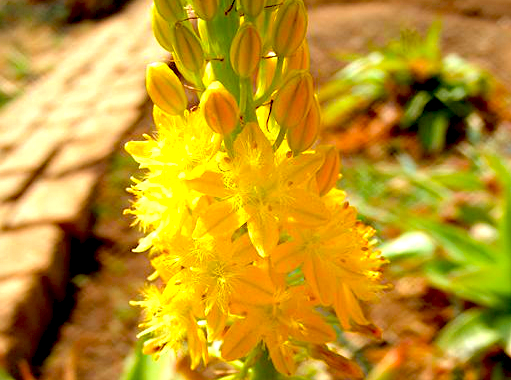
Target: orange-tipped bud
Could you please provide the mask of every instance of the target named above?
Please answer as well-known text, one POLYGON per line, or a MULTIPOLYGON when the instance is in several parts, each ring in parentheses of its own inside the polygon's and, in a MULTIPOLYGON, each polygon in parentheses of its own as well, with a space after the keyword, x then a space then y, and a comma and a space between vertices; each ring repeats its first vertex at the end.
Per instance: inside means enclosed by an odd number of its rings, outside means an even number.
POLYGON ((148 65, 146 72, 146 87, 149 95, 154 104, 169 114, 174 115, 182 114, 187 107, 188 103, 183 86, 176 75, 165 63, 158 62, 148 65))
POLYGON ((160 46, 171 53, 173 50, 172 38, 173 32, 168 23, 159 13, 156 8, 154 3, 151 8, 151 21, 153 33, 160 46))
POLYGON ((246 22, 241 25, 236 34, 232 42, 230 50, 230 58, 233 69, 240 77, 246 78, 251 76, 257 68, 262 55, 262 43, 258 31, 252 23, 246 22))
POLYGON ((302 122, 287 131, 287 140, 289 146, 295 155, 304 151, 311 147, 316 140, 319 130, 321 122, 321 115, 320 106, 316 96, 314 99, 307 114, 302 122))
POLYGON ((310 70, 310 54, 308 44, 306 40, 304 40, 298 49, 290 56, 285 59, 284 68, 284 73, 289 73, 293 70, 310 70))
POLYGON ((154 0, 154 4, 159 14, 164 19, 168 22, 173 24, 178 21, 183 20, 186 16, 185 11, 181 2, 181 0, 154 0))
POLYGON ((176 59, 179 60, 184 68, 196 74, 201 73, 205 63, 204 52, 200 41, 193 29, 188 27, 183 23, 175 23, 174 30, 174 43, 173 45, 176 59))
POLYGON ((239 109, 235 98, 220 82, 216 81, 211 83, 201 97, 200 106, 207 124, 215 132, 224 135, 231 133, 235 128, 239 119, 239 109))
POLYGON ((292 55, 297 50, 304 40, 306 34, 308 21, 305 7, 302 0, 286 0, 280 7, 277 12, 273 32, 273 49, 278 56, 287 57, 292 55))
POLYGON ((266 1, 264 0, 239 0, 239 3, 243 12, 246 16, 249 16, 254 18, 258 16, 262 11, 264 8, 266 1))
POLYGON ((311 74, 306 71, 296 71, 291 75, 281 87, 275 96, 272 108, 272 114, 274 118, 281 127, 290 129, 299 124, 305 117, 309 111, 313 98, 313 80, 311 74))
POLYGON ((336 184, 340 176, 340 168, 341 164, 338 150, 333 146, 322 146, 317 150, 324 153, 325 157, 324 163, 316 173, 316 180, 320 196, 327 194, 336 184))
POLYGON ((192 0, 192 5, 196 15, 200 18, 208 21, 214 18, 218 10, 219 6, 219 0, 192 0))

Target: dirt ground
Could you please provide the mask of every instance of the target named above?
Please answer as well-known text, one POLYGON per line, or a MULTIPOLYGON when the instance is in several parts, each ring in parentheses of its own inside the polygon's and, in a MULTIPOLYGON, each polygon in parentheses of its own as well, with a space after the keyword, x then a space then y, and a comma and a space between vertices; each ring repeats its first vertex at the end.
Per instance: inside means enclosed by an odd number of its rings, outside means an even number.
MULTIPOLYGON (((96 259, 90 270, 78 270, 71 287, 68 303, 60 310, 61 320, 65 320, 60 329, 48 334, 35 361, 34 373, 39 379, 92 380, 111 380, 119 377, 125 357, 133 346, 137 330, 138 310, 128 305, 128 301, 136 298, 145 278, 151 271, 145 255, 130 252, 140 235, 129 226, 129 218, 122 216, 122 212, 129 204, 129 197, 124 190, 129 184, 129 177, 138 171, 125 153, 119 153, 112 162, 111 169, 100 186, 95 202, 97 221, 93 231, 93 247, 88 253, 96 259)), ((432 21, 440 17, 444 26, 442 40, 445 52, 456 52, 490 70, 509 87, 511 83, 511 10, 507 13, 503 12, 506 0, 490 2, 494 6, 487 9, 472 1, 473 8, 465 7, 453 0, 444 3, 452 6, 434 6, 433 2, 417 0, 418 7, 406 1, 334 1, 315 3, 310 9, 309 40, 311 47, 312 71, 318 81, 323 82, 344 63, 334 59, 337 54, 368 51, 372 43, 378 45, 398 36, 402 27, 426 30, 432 21)), ((431 321, 432 313, 421 313, 426 309, 436 308, 435 312, 442 311, 445 305, 439 300, 421 304, 410 302, 388 302, 384 308, 375 308, 377 322, 389 331, 384 337, 391 341, 400 330, 393 321, 396 315, 406 316, 401 322, 415 327, 423 332, 426 341, 443 320, 431 321)), ((137 139, 152 129, 149 106, 134 131, 126 140, 137 139)), ((434 297, 423 287, 411 295, 434 297)), ((402 298, 399 293, 392 293, 389 300, 402 298)))

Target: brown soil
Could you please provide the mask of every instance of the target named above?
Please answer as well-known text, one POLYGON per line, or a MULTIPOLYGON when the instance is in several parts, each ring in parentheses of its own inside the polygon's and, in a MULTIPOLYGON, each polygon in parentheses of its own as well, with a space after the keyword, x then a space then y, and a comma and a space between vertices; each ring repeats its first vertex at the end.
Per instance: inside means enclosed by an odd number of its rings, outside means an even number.
MULTIPOLYGON (((145 254, 135 254, 130 251, 136 243, 138 235, 129 225, 129 220, 122 215, 122 210, 129 206, 129 198, 124 190, 129 184, 129 177, 138 171, 125 153, 120 153, 99 189, 96 200, 98 218, 93 233, 94 238, 101 243, 98 249, 82 253, 95 256, 99 269, 93 273, 77 275, 73 281, 76 291, 70 295, 75 301, 74 308, 58 334, 56 343, 44 363, 34 370, 40 379, 112 380, 118 378, 125 358, 133 346, 137 329, 138 310, 128 305, 128 300, 136 298, 145 278, 151 272, 145 254)), ((507 85, 511 84, 511 28, 508 16, 501 16, 498 6, 504 4, 505 0, 491 2, 498 8, 469 13, 441 7, 433 7, 427 0, 414 2, 422 3, 423 7, 415 6, 404 0, 400 1, 382 2, 370 1, 361 3, 332 1, 328 4, 317 4, 310 8, 309 38, 311 46, 312 70, 319 82, 323 82, 344 63, 333 59, 336 54, 368 51, 371 43, 380 44, 397 37, 402 27, 414 27, 423 32, 437 16, 439 11, 449 11, 441 17, 444 22, 443 43, 446 52, 456 52, 482 65, 499 77, 507 85)), ((374 308, 375 320, 383 327, 388 327, 388 331, 384 337, 390 341, 398 341, 399 328, 391 325, 397 315, 407 315, 407 326, 416 326, 427 341, 435 331, 425 318, 419 311, 428 306, 419 300, 412 305, 401 302, 386 303, 383 309, 374 308)), ((134 133, 125 140, 140 139, 142 133, 152 129, 149 112, 145 112, 134 133)), ((52 343, 54 335, 47 338, 46 346, 52 343)), ((46 353, 42 347, 40 357, 41 362, 46 353)), ((452 5, 460 4, 453 0, 452 5)), ((478 2, 471 2, 479 7, 478 2)))

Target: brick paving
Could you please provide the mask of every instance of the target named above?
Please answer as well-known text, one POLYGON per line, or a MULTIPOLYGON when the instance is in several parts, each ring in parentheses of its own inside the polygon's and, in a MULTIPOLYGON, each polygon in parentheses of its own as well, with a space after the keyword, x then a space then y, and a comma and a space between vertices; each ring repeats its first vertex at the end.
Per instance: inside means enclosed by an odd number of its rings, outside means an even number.
POLYGON ((118 147, 122 138, 134 124, 140 114, 140 108, 147 100, 145 88, 145 67, 148 63, 166 58, 166 54, 156 43, 151 32, 148 0, 135 0, 120 13, 92 26, 90 32, 68 43, 58 64, 53 70, 33 84, 24 95, 18 98, 0 112, 0 300, 0 366, 16 373, 20 360, 29 361, 36 349, 40 338, 52 317, 53 305, 64 297, 64 290, 69 279, 70 240, 87 238, 90 216, 90 202, 95 186, 104 170, 106 161, 118 147))

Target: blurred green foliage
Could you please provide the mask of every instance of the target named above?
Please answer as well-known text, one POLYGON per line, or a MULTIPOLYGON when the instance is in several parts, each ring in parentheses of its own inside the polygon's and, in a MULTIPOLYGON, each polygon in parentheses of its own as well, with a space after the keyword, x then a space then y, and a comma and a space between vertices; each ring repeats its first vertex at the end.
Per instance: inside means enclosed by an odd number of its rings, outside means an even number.
POLYGON ((401 117, 393 131, 398 134, 417 133, 423 147, 428 153, 440 152, 449 144, 466 137, 475 141, 485 129, 492 130, 499 119, 504 117, 503 112, 506 103, 501 95, 502 90, 490 74, 456 55, 442 57, 440 47, 440 23, 433 24, 423 39, 417 32, 403 31, 400 40, 391 42, 386 46, 365 56, 359 57, 337 73, 333 79, 320 90, 320 100, 323 105, 324 124, 326 129, 346 129, 356 120, 355 116, 363 114, 378 113, 377 106, 383 103, 389 103, 396 107, 401 117))
MULTIPOLYGON (((387 217, 400 224, 403 229, 410 231, 381 246, 383 254, 398 268, 404 262, 413 262, 416 269, 423 273, 432 285, 473 305, 458 315, 442 329, 436 339, 436 344, 445 352, 463 362, 473 359, 493 346, 498 345, 511 357, 511 171, 507 162, 499 155, 486 151, 478 156, 472 171, 464 173, 465 178, 450 178, 448 182, 456 183, 456 188, 470 189, 483 187, 481 172, 484 168, 489 169, 494 173, 498 189, 491 192, 492 200, 486 212, 482 212, 478 222, 479 230, 463 228, 463 223, 472 224, 473 220, 460 220, 455 223, 442 221, 438 217, 419 215, 410 212, 404 217, 405 212, 387 217)), ((430 186, 432 182, 446 176, 436 177, 425 175, 420 181, 430 186)), ((445 183, 440 185, 445 189, 452 191, 445 183)))

